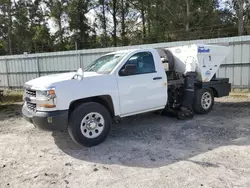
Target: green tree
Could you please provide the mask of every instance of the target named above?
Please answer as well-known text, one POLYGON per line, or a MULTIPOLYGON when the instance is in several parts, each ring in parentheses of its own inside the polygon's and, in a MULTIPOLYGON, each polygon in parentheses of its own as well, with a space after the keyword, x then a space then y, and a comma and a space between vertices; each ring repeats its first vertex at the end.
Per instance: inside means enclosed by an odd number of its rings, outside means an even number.
POLYGON ((95 11, 97 16, 96 17, 100 22, 99 26, 97 23, 96 28, 100 28, 102 31, 102 33, 100 35, 100 46, 103 47, 107 47, 108 45, 108 28, 107 23, 108 25, 107 10, 107 1, 105 0, 99 0, 99 6, 97 7, 95 11))
POLYGON ((36 52, 51 51, 51 46, 53 49, 53 45, 49 31, 49 29, 46 22, 46 12, 43 10, 42 5, 43 1, 41 0, 36 0, 33 2, 29 2, 28 7, 29 18, 30 32, 32 36, 32 52, 36 52))
POLYGON ((14 16, 15 18, 13 21, 13 32, 15 43, 14 45, 13 43, 14 52, 19 54, 25 52, 32 52, 32 42, 31 37, 32 39, 32 34, 30 31, 29 19, 28 14, 28 6, 27 1, 16 1, 14 7, 15 5, 15 12, 14 16))
POLYGON ((59 45, 56 45, 57 49, 60 50, 64 50, 65 44, 64 38, 65 30, 63 23, 68 21, 67 18, 67 13, 68 3, 71 1, 65 0, 44 0, 44 2, 48 8, 48 13, 49 17, 53 19, 55 22, 58 28, 58 30, 55 34, 55 42, 59 45))
POLYGON ((86 16, 86 15, 90 10, 94 8, 94 4, 93 1, 89 0, 74 0, 70 1, 67 12, 68 14, 69 22, 69 26, 70 30, 73 34, 72 36, 74 41, 77 43, 79 49, 82 49, 91 48, 91 44, 89 42, 89 32, 91 32, 91 27, 86 16))
POLYGON ((246 27, 248 23, 249 14, 250 4, 249 0, 233 0, 231 1, 228 2, 233 4, 232 5, 232 6, 235 11, 237 18, 238 31, 238 35, 241 35, 246 34, 246 27))
POLYGON ((131 45, 162 42, 231 36, 248 34, 250 30, 249 13, 249 0, 229 0, 226 2, 219 0, 31 0, 0 0, 0 54, 14 54, 26 52, 32 53, 39 52, 65 50, 72 50, 76 48, 81 49, 126 45, 131 45), (56 25, 56 32, 52 34, 47 24, 52 19, 56 25), (223 9, 222 4, 226 5, 223 9), (88 18, 91 17, 91 23, 88 18), (88 15, 91 11, 92 15, 88 15))
POLYGON ((119 3, 119 22, 121 23, 121 27, 120 31, 122 44, 124 46, 128 45, 128 39, 126 35, 127 33, 127 29, 126 22, 128 17, 129 11, 129 2, 126 0, 121 0, 119 3))
POLYGON ((4 47, 8 53, 9 54, 13 54, 13 46, 12 48, 13 40, 13 19, 14 9, 14 5, 11 0, 1 0, 0 3, 0 15, 1 33, 2 39, 5 47, 4 47))
POLYGON ((112 36, 113 42, 113 46, 117 46, 117 27, 118 23, 117 19, 118 7, 118 0, 109 0, 108 3, 107 9, 109 12, 111 14, 113 23, 112 22, 113 26, 112 36))

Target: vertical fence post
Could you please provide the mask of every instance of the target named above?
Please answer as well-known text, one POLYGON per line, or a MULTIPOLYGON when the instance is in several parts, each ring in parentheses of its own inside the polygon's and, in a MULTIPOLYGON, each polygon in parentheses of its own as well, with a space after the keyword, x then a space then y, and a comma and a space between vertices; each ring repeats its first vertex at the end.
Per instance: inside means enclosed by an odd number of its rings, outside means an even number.
POLYGON ((79 68, 78 66, 77 70, 80 68, 82 68, 81 55, 80 50, 79 52, 76 48, 76 54, 79 68))
POLYGON ((5 59, 6 72, 7 84, 7 88, 9 89, 10 88, 9 75, 9 71, 7 59, 5 59))
POLYGON ((81 54, 82 53, 78 52, 79 56, 78 54, 79 60, 79 68, 85 69, 82 67, 81 57, 81 54))
POLYGON ((41 76, 40 67, 39 58, 40 57, 36 56, 36 62, 37 66, 38 76, 39 78, 41 76))
MULTIPOLYGON (((248 86, 247 86, 249 90, 250 93, 250 65, 248 68, 248 86)), ((248 63, 250 63, 250 56, 249 56, 248 63)), ((250 55, 250 48, 249 49, 249 53, 250 55)), ((250 46, 250 44, 248 45, 250 46)))
POLYGON ((75 48, 78 61, 79 65, 78 64, 79 67, 77 69, 81 68, 81 57, 79 56, 81 56, 78 50, 78 46, 76 41, 75 43, 75 48))

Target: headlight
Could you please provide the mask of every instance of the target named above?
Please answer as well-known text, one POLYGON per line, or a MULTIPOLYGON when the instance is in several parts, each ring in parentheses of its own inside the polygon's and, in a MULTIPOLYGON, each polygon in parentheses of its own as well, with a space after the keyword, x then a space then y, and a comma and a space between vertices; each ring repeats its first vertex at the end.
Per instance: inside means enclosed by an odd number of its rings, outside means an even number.
POLYGON ((52 89, 48 90, 41 90, 43 91, 39 90, 41 91, 36 91, 36 96, 37 100, 41 99, 41 100, 45 99, 43 100, 48 100, 56 97, 55 93, 55 89, 52 89))
POLYGON ((39 101, 39 99, 44 99, 48 98, 48 94, 47 96, 48 91, 37 91, 36 93, 36 97, 39 101))
POLYGON ((51 89, 47 90, 44 90, 40 91, 42 90, 36 92, 36 96, 38 107, 39 108, 55 108, 56 106, 56 96, 55 89, 51 89))

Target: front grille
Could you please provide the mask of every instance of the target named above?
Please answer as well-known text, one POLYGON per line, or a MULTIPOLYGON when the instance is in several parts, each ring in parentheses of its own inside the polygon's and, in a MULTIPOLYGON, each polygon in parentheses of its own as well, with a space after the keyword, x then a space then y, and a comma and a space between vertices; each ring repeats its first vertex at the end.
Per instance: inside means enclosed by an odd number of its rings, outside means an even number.
POLYGON ((36 91, 35 90, 27 89, 25 90, 26 96, 31 97, 36 97, 36 91))
POLYGON ((28 102, 26 104, 28 109, 34 112, 35 110, 36 112, 36 104, 28 102))

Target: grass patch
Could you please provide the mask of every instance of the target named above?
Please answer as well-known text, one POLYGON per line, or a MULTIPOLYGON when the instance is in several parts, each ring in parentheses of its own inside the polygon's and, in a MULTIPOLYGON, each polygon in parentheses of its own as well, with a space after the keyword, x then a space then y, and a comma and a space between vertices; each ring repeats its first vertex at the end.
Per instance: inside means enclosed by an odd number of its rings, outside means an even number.
POLYGON ((0 96, 0 105, 4 105, 11 104, 18 102, 22 102, 23 100, 23 90, 4 90, 3 95, 0 96))
POLYGON ((235 98, 243 98, 248 99, 250 97, 250 93, 248 92, 231 92, 229 96, 235 98))
POLYGON ((232 89, 231 91, 232 93, 245 94, 250 94, 250 89, 232 89))

